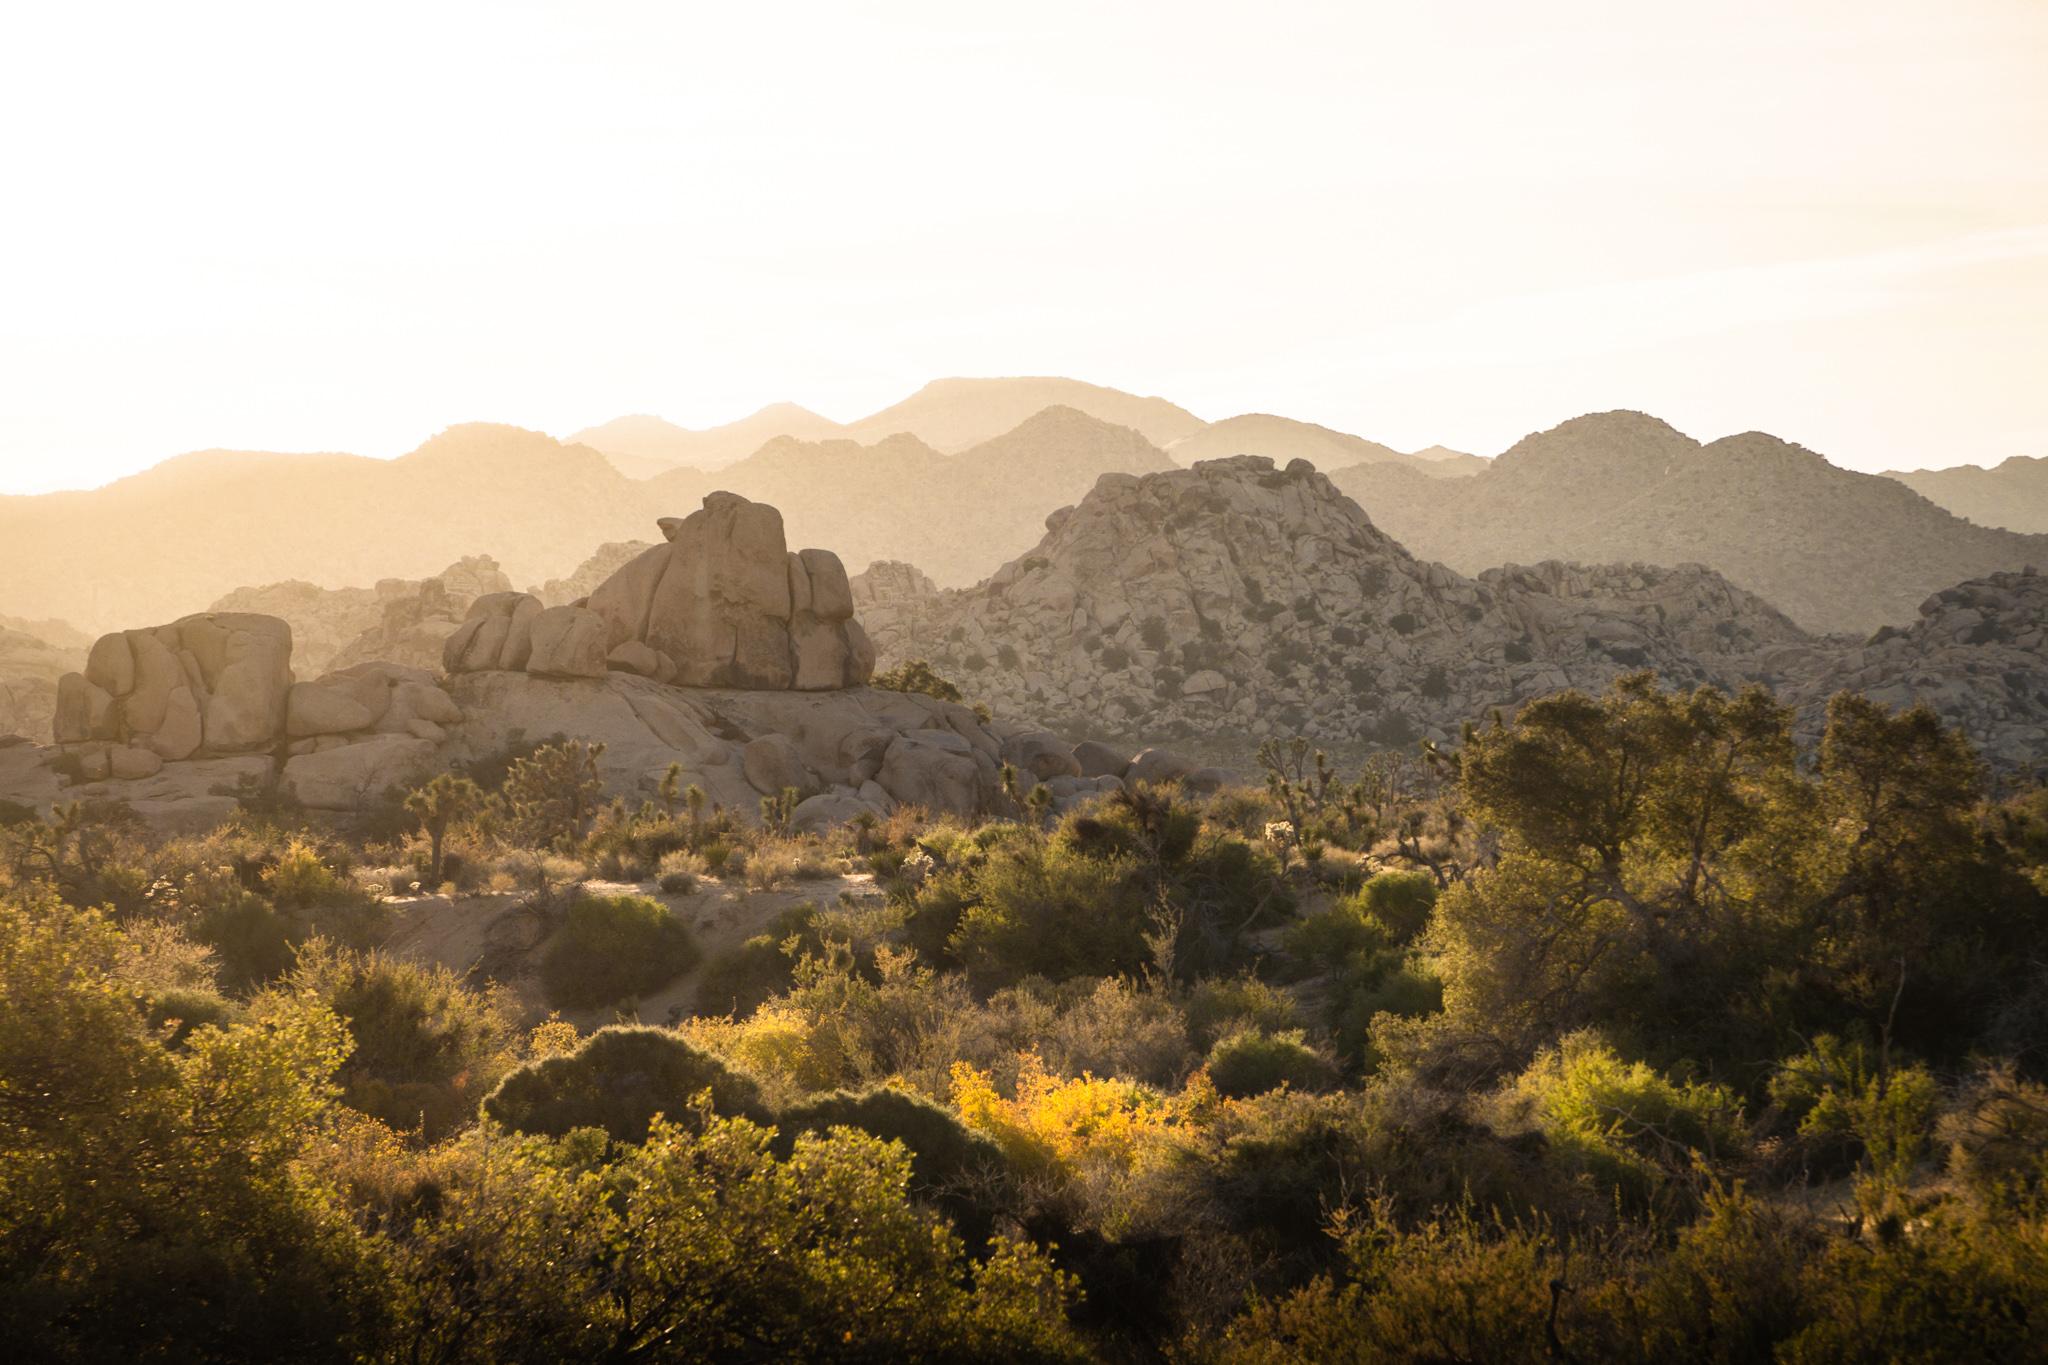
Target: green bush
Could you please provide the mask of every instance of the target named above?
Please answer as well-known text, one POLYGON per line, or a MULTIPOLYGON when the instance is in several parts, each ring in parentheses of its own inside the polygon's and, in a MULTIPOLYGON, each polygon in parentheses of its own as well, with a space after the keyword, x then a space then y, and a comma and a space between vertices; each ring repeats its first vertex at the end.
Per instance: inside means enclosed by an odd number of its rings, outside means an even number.
POLYGON ((1369 879, 1357 894, 1356 907, 1363 915, 1378 924, 1390 942, 1402 945, 1412 942, 1426 926, 1438 894, 1437 883, 1429 873, 1420 871, 1391 871, 1380 873, 1369 879))
POLYGON ((963 1194, 1003 1182, 1006 1162, 1001 1149, 991 1139, 969 1130, 953 1112, 911 1092, 889 1086, 860 1092, 836 1091, 816 1096, 784 1109, 779 1117, 778 1150, 787 1152, 799 1134, 849 1126, 883 1139, 902 1142, 911 1155, 913 1190, 928 1195, 944 1193, 963 1194))
POLYGON ((226 1027, 243 1020, 245 1012, 241 1006, 212 991, 192 989, 174 989, 158 992, 148 997, 144 1003, 144 1016, 149 1028, 160 1035, 169 1047, 181 1046, 195 1029, 208 1026, 226 1027))
POLYGON ((337 952, 315 942, 302 952, 289 984, 331 1008, 348 1026, 354 1047, 338 1076, 346 1102, 401 1132, 417 1131, 429 1142, 454 1131, 474 1113, 477 1102, 513 1064, 521 1035, 516 1009, 498 995, 472 991, 450 970, 378 955, 337 952))
POLYGON ((647 897, 623 895, 612 897, 583 896, 570 905, 565 926, 545 954, 541 966, 541 981, 550 1001, 563 1008, 596 1008, 642 995, 669 982, 695 965, 701 953, 689 929, 664 905, 647 897))
POLYGON ((1308 1045, 1300 1029, 1271 1034, 1253 1027, 1230 1033, 1216 1042, 1207 1057, 1210 1076, 1218 1091, 1229 1098, 1243 1098, 1287 1086, 1295 1090, 1317 1091, 1329 1088, 1336 1080, 1335 1069, 1327 1059, 1308 1045))
POLYGON ((698 1097, 708 1092, 712 1112, 720 1117, 766 1118, 755 1082, 671 1031, 643 1026, 616 1026, 598 1030, 570 1052, 526 1064, 511 1072, 482 1103, 486 1116, 520 1133, 558 1137, 583 1127, 603 1129, 615 1142, 643 1142, 657 1113, 684 1127, 696 1127, 698 1097))
POLYGON ((1189 1040, 1205 1053, 1218 1038, 1246 1027, 1276 1034, 1296 1025, 1295 1001, 1286 991, 1247 975, 1233 978, 1203 980, 1189 990, 1184 1006, 1189 1040))
POLYGON ((819 915, 816 905, 805 903, 780 911, 762 931, 734 948, 725 950, 705 963, 697 996, 699 1013, 728 1013, 744 1018, 766 1001, 792 988, 796 956, 822 948, 817 928, 819 915))
POLYGON ((958 687, 940 675, 924 659, 915 659, 876 674, 871 678, 871 686, 881 689, 926 695, 945 701, 957 703, 962 701, 962 695, 958 687))

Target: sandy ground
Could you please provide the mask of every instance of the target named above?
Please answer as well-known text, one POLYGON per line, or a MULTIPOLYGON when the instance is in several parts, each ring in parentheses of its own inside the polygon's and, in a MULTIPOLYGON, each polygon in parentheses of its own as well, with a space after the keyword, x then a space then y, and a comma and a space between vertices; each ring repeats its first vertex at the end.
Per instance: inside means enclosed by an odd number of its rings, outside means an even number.
MULTIPOLYGON (((393 926, 381 949, 391 956, 438 965, 469 976, 476 985, 494 981, 514 992, 536 1023, 550 1012, 536 974, 551 933, 545 916, 527 906, 523 895, 498 895, 393 897, 393 926)), ((876 895, 872 877, 864 873, 793 882, 768 891, 750 891, 742 883, 703 878, 689 895, 665 895, 656 883, 589 882, 586 888, 596 895, 638 894, 663 902, 693 931, 703 952, 700 965, 637 1001, 591 1011, 563 1011, 563 1016, 585 1031, 614 1021, 665 1023, 694 1014, 701 966, 760 932, 782 911, 807 902, 828 908, 845 895, 860 899, 876 895)))

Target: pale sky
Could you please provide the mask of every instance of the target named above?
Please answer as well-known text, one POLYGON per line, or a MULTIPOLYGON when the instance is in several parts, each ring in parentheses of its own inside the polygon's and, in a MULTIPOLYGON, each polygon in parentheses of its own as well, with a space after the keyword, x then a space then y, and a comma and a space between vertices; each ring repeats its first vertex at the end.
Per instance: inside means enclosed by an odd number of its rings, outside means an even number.
POLYGON ((1581 411, 1640 407, 1702 438, 1762 428, 1865 470, 2048 454, 2048 3, 2043 0, 1386 3, 644 4, 275 4, 7 5, 0 23, 0 492, 91 486, 186 450, 216 446, 397 455, 459 420, 503 420, 560 434, 631 411, 707 426, 784 398, 848 420, 941 375, 1062 374, 1174 399, 1205 417, 1276 411, 1410 449, 1436 442, 1488 454, 1581 411))

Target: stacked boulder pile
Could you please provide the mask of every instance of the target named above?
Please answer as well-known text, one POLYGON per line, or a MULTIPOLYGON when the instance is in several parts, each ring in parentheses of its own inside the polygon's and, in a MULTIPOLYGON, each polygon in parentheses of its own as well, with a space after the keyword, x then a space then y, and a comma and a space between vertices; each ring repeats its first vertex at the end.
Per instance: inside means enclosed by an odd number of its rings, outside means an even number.
MULTIPOLYGON (((82 782, 157 783, 140 791, 123 788, 80 793, 131 800, 144 807, 203 795, 233 801, 215 788, 278 782, 310 808, 351 809, 430 756, 462 713, 429 673, 385 662, 364 663, 303 683, 293 677, 291 627, 278 617, 208 611, 160 627, 114 632, 94 643, 83 672, 66 674, 59 683, 54 733, 65 762, 82 782)), ((201 802, 201 813, 214 813, 219 802, 201 802)))
POLYGON ((780 512, 730 493, 713 493, 688 517, 660 519, 665 542, 635 554, 583 599, 549 607, 531 593, 497 593, 476 600, 465 623, 446 642, 442 661, 447 672, 518 671, 558 678, 598 678, 613 670, 686 686, 776 691, 827 691, 863 685, 874 671, 874 651, 858 620, 847 575, 836 553, 820 549, 787 550, 780 512))

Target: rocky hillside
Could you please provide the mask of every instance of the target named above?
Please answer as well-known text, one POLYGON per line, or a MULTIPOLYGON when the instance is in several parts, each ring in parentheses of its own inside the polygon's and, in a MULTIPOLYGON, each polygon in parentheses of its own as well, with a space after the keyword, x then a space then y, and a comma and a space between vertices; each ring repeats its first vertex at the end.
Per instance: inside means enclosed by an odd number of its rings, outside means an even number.
POLYGON ((1311 423, 1263 413, 1242 415, 1215 422, 1170 444, 1165 451, 1180 466, 1240 454, 1263 455, 1282 463, 1295 458, 1305 458, 1322 470, 1334 470, 1357 464, 1401 465, 1431 478, 1456 477, 1476 472, 1488 463, 1483 459, 1438 447, 1410 454, 1367 439, 1311 423))
POLYGON ((1388 532, 1415 551, 1470 573, 1501 562, 1558 558, 1584 562, 1700 562, 1778 606, 1808 630, 1866 633, 1886 624, 1908 622, 1927 595, 1958 581, 2048 558, 2048 539, 1969 524, 1893 479, 1844 470, 1811 451, 1757 432, 1702 445, 1651 416, 1614 412, 1581 417, 1525 439, 1468 479, 1440 482, 1399 466, 1369 463, 1338 471, 1332 478, 1388 532))
POLYGON ((856 601, 885 664, 923 656, 1002 715, 1104 736, 1258 738, 1301 731, 1329 743, 1404 743, 1420 736, 1451 739, 1464 719, 1569 685, 1598 686, 1624 670, 1650 665, 1675 680, 1740 683, 1775 652, 1802 655, 1812 641, 1780 613, 1701 566, 1574 568, 1553 563, 1470 578, 1412 556, 1304 460, 1280 469, 1265 457, 1241 456, 1147 477, 1106 475, 1080 505, 1054 513, 1038 546, 974 590, 939 592, 907 565, 879 565, 856 579, 856 601))
POLYGON ((1883 628, 1865 642, 1841 644, 1819 668, 1794 681, 1785 691, 1803 704, 1802 728, 1810 738, 1818 738, 1826 699, 1839 690, 1857 691, 1893 706, 1924 700, 1965 731, 1995 765, 2007 769, 2038 765, 2048 758, 2048 577, 2024 571, 1999 573, 1944 589, 1920 604, 1919 619, 1906 628, 1883 628))
POLYGON ((1897 471, 1887 474, 1940 506, 1979 525, 2027 533, 2048 533, 2048 458, 2014 456, 1991 468, 1968 465, 1936 470, 1897 471))

